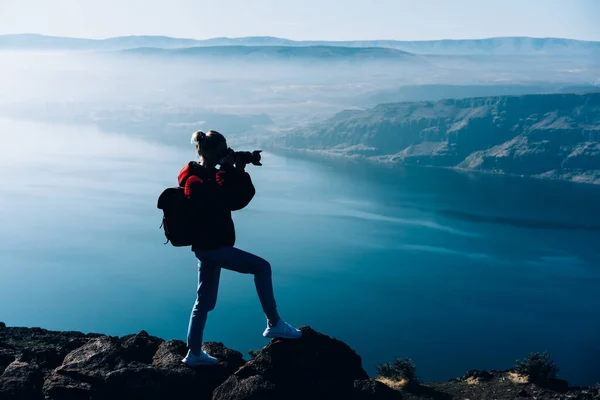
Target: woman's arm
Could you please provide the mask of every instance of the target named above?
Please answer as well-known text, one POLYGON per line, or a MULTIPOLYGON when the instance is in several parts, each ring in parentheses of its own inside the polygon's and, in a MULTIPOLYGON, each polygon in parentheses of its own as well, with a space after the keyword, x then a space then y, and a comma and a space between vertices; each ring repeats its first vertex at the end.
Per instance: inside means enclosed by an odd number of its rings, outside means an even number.
POLYGON ((206 205, 210 205, 210 199, 215 196, 210 196, 207 192, 207 188, 202 178, 193 174, 192 162, 191 162, 183 168, 179 174, 178 179, 179 186, 184 189, 184 193, 188 199, 201 206, 206 205))
POLYGON ((222 200, 226 202, 228 208, 232 211, 239 210, 247 206, 254 196, 255 194, 255 188, 248 173, 238 168, 226 168, 218 171, 216 175, 216 180, 222 192, 222 200))

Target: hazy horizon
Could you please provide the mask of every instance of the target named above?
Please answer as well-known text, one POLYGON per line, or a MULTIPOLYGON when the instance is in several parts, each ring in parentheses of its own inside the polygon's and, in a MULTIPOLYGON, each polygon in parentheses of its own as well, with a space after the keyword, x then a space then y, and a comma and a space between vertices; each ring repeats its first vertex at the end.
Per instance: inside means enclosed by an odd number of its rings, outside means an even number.
POLYGON ((413 40, 405 39, 375 38, 376 39, 353 38, 340 40, 318 39, 294 39, 282 36, 257 35, 241 36, 218 36, 201 38, 195 37, 185 37, 165 35, 149 34, 135 34, 100 37, 66 36, 45 34, 41 32, 17 32, 15 33, 0 33, 0 36, 37 36, 58 38, 71 39, 96 40, 100 41, 121 38, 136 37, 140 38, 144 37, 167 38, 182 40, 207 41, 218 39, 231 39, 262 38, 269 38, 299 42, 356 42, 365 41, 369 42, 374 41, 423 42, 448 41, 468 41, 487 40, 516 38, 550 40, 569 40, 585 42, 600 42, 600 38, 596 39, 579 39, 570 37, 548 36, 519 36, 515 35, 460 38, 447 38, 417 39, 413 40))
POLYGON ((72 0, 58 0, 50 4, 40 0, 5 0, 0 5, 0 34, 14 34, 33 33, 52 36, 100 39, 123 36, 163 36, 198 39, 268 36, 298 40, 319 40, 336 41, 359 40, 414 40, 473 39, 503 37, 565 38, 577 40, 600 41, 600 28, 595 22, 600 14, 600 4, 592 0, 565 1, 559 0, 551 2, 536 0, 525 2, 514 0, 499 2, 481 2, 474 0, 461 0, 450 3, 439 0, 420 2, 380 0, 375 5, 355 0, 349 0, 341 8, 337 2, 309 0, 301 3, 278 4, 269 0, 258 0, 250 7, 238 0, 229 0, 216 4, 206 1, 175 0, 169 3, 156 0, 145 1, 135 0, 125 5, 115 0, 91 0, 83 4, 72 0))

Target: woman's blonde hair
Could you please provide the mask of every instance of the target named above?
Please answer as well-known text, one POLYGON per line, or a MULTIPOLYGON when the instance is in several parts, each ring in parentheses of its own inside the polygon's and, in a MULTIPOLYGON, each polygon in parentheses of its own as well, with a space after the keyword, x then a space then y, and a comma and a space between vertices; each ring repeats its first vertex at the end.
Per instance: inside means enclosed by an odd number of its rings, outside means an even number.
POLYGON ((191 143, 195 145, 198 156, 202 159, 203 157, 203 151, 211 149, 216 149, 219 144, 226 142, 226 138, 220 133, 214 130, 210 130, 207 134, 200 130, 193 133, 191 139, 191 143))

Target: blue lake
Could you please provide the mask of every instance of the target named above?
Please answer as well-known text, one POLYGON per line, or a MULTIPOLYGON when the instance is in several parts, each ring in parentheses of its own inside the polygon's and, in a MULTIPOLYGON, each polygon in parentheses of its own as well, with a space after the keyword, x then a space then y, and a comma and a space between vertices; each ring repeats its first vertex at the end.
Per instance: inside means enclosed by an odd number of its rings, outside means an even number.
MULTIPOLYGON (((264 257, 272 263, 275 293, 282 317, 297 326, 307 325, 346 342, 361 355, 366 372, 375 374, 377 364, 399 357, 412 358, 423 381, 446 380, 462 375, 468 369, 506 369, 532 351, 549 351, 560 368, 559 376, 574 384, 592 384, 600 380, 600 187, 424 168, 389 169, 364 165, 331 164, 264 154, 264 167, 248 167, 258 192, 248 207, 234 214, 238 247, 264 257)), ((0 320, 10 325, 124 335, 142 330, 163 338, 184 340, 197 282, 197 263, 190 249, 165 246, 156 199, 164 187, 176 185, 177 172, 194 156, 192 147, 168 147, 143 140, 102 133, 93 128, 0 120, 3 144, 0 148, 0 320)), ((245 354, 268 343, 261 335, 265 324, 251 276, 223 271, 217 308, 210 313, 205 335, 206 341, 218 341, 245 354)))

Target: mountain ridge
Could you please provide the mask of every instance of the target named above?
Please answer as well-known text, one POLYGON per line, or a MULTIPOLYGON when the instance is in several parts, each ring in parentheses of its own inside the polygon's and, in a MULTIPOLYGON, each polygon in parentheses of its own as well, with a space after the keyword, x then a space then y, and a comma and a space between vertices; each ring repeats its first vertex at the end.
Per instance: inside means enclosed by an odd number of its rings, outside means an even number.
POLYGON ((386 103, 364 110, 349 110, 336 114, 325 121, 291 131, 271 140, 269 146, 286 151, 303 151, 322 156, 350 159, 365 159, 381 163, 445 167, 469 170, 600 184, 600 91, 583 94, 538 94, 515 96, 502 96, 415 102, 386 103))
POLYGON ((95 50, 120 50, 141 47, 179 48, 217 45, 226 46, 232 45, 279 46, 299 47, 320 45, 342 47, 376 47, 393 48, 419 54, 455 54, 459 55, 476 54, 561 54, 568 50, 571 54, 587 55, 600 53, 600 41, 559 38, 541 38, 522 36, 495 37, 475 39, 404 40, 353 40, 339 41, 317 40, 294 40, 270 36, 228 37, 217 37, 205 39, 176 38, 168 36, 136 35, 111 37, 102 39, 77 38, 32 34, 9 34, 0 36, 0 49, 18 49, 95 50))
POLYGON ((404 59, 414 54, 396 49, 377 47, 353 47, 331 46, 253 46, 232 45, 228 46, 202 46, 172 49, 166 49, 154 47, 144 47, 131 49, 117 50, 118 53, 130 55, 181 57, 253 57, 266 58, 270 57, 279 58, 315 58, 321 60, 340 58, 373 59, 385 59, 389 60, 404 59))

